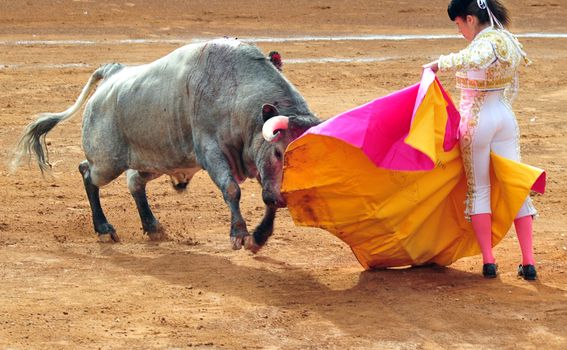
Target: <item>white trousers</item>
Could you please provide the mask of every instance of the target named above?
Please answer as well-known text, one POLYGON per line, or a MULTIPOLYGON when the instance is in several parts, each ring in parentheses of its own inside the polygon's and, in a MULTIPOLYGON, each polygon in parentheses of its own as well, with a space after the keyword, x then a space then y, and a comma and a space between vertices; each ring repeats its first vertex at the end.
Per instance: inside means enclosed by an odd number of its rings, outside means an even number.
MULTIPOLYGON (((467 179, 468 189, 465 214, 467 218, 476 214, 491 213, 490 190, 490 152, 515 161, 521 161, 519 139, 519 129, 515 115, 508 104, 504 100, 502 91, 481 92, 472 90, 462 90, 460 107, 461 117, 460 132, 461 136, 460 143, 467 179)), ((538 214, 528 196, 522 206, 516 218, 538 214)))

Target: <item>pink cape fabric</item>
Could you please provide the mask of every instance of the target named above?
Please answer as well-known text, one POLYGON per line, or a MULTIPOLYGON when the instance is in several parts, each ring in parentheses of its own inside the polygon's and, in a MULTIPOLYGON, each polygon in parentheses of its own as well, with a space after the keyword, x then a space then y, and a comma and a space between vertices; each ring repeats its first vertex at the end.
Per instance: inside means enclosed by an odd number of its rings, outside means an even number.
MULTIPOLYGON (((423 74, 421 82, 338 115, 315 127, 308 130, 306 134, 317 134, 337 138, 354 146, 361 149, 376 166, 386 169, 407 171, 428 170, 433 169, 435 165, 429 157, 418 150, 405 143, 404 141, 409 132, 413 118, 417 110, 434 80, 438 82, 437 78, 432 70, 426 69, 423 74)), ((447 107, 448 116, 444 141, 444 150, 449 152, 458 142, 460 115, 453 104, 449 103, 447 107)), ((451 101, 447 94, 439 83, 442 93, 447 101, 451 101)))

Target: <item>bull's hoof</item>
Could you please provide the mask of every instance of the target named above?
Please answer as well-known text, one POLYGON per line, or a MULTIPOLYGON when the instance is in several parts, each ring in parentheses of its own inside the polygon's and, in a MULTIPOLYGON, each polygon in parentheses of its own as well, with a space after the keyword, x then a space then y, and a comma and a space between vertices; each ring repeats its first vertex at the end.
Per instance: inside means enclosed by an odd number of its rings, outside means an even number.
POLYGON ((149 235, 163 231, 163 229, 160 223, 157 219, 153 218, 152 219, 144 220, 142 222, 142 228, 143 232, 149 235))
POLYGON ((111 233, 99 234, 98 237, 99 242, 104 243, 116 243, 121 241, 116 233, 117 232, 109 232, 111 233))
POLYGON ((262 247, 262 246, 257 244, 255 241, 253 236, 249 236, 245 238, 245 248, 254 254, 256 254, 262 247))
POLYGON ((165 232, 164 230, 160 230, 156 232, 147 232, 148 238, 152 241, 162 241, 167 237, 165 232))
POLYGON ((107 223, 104 223, 99 225, 95 225, 95 231, 98 233, 99 241, 107 243, 108 242, 119 242, 120 240, 117 234, 116 235, 116 231, 112 225, 106 222, 107 223))
POLYGON ((244 244, 244 246, 246 246, 246 242, 250 235, 245 235, 247 236, 243 236, 231 237, 232 250, 240 250, 244 244))
POLYGON ((146 225, 143 229, 144 231, 148 236, 151 241, 161 241, 165 239, 166 235, 165 230, 160 223, 156 220, 156 221, 149 225, 146 225))

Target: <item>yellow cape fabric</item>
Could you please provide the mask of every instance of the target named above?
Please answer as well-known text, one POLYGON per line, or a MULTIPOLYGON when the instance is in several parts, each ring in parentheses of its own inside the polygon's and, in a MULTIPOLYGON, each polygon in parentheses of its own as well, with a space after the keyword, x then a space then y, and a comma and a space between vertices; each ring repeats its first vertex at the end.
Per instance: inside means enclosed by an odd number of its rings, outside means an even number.
MULTIPOLYGON (((435 263, 441 265, 448 265, 460 258, 480 253, 471 224, 464 219, 465 200, 467 187, 462 160, 458 146, 447 152, 442 149, 447 118, 446 102, 436 82, 430 86, 423 102, 418 109, 405 142, 427 154, 437 166, 431 171, 393 171, 376 167, 360 149, 340 140, 327 136, 308 134, 293 142, 286 152, 282 190, 296 225, 319 227, 329 231, 349 245, 362 266, 367 269, 435 263)), ((504 237, 532 186, 544 171, 494 155, 491 159, 491 166, 493 226, 493 246, 504 237)))

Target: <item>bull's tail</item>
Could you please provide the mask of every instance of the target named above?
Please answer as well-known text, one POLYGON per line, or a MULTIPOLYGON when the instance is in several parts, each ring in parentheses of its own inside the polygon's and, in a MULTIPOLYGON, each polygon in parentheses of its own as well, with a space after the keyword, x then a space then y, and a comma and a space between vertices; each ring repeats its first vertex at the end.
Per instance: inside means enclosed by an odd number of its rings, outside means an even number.
POLYGON ((14 156, 10 166, 13 172, 20 164, 22 159, 26 157, 30 160, 34 154, 42 174, 51 170, 51 166, 48 160, 47 146, 45 140, 46 134, 51 130, 59 123, 72 117, 84 104, 88 97, 95 88, 99 81, 113 74, 123 67, 118 64, 107 64, 97 69, 91 76, 74 105, 62 112, 56 113, 43 113, 39 115, 39 118, 32 122, 27 126, 16 147, 14 156))

